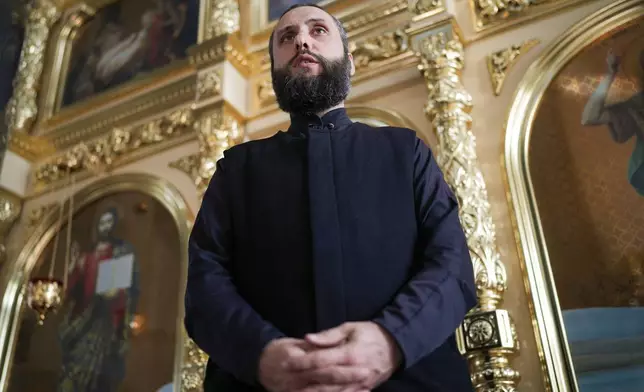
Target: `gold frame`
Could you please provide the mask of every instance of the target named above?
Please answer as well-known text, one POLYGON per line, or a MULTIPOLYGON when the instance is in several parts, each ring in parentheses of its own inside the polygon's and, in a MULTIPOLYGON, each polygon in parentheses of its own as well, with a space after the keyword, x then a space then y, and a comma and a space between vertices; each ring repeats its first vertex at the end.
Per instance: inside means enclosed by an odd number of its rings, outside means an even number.
MULTIPOLYGON (((77 0, 65 10, 48 40, 49 53, 45 65, 46 72, 43 76, 43 86, 38 98, 39 104, 37 127, 40 133, 46 133, 69 120, 90 115, 107 107, 111 107, 115 101, 129 100, 134 97, 154 92, 167 85, 193 75, 195 70, 190 61, 190 54, 186 53, 186 57, 159 68, 144 76, 134 78, 100 93, 93 95, 86 100, 62 107, 61 104, 67 77, 69 73, 71 55, 75 38, 79 29, 103 8, 121 0, 77 0)), ((199 0, 199 8, 197 32, 197 40, 190 48, 197 46, 205 40, 206 20, 206 14, 212 7, 211 3, 216 0, 199 0)))
MULTIPOLYGON (((7 265, 2 278, 4 293, 0 315, 0 391, 6 391, 18 333, 18 326, 24 310, 25 295, 24 286, 40 256, 63 223, 58 219, 60 206, 49 210, 47 214, 33 230, 13 264, 7 265)), ((76 193, 75 197, 74 213, 107 195, 127 191, 136 191, 154 197, 170 212, 179 232, 179 245, 182 250, 181 265, 181 284, 179 292, 184 293, 188 258, 187 250, 191 224, 193 215, 179 190, 167 180, 149 174, 127 173, 108 177, 91 184, 76 193)), ((183 323, 183 295, 177 303, 179 311, 177 322, 173 384, 176 391, 181 391, 185 338, 183 323)))
POLYGON ((524 281, 529 298, 535 333, 541 360, 547 377, 546 384, 553 392, 579 391, 568 345, 557 295, 530 174, 528 151, 532 125, 546 90, 560 70, 588 45, 605 35, 644 17, 644 4, 639 0, 620 0, 586 17, 563 34, 563 38, 551 45, 529 69, 518 88, 511 107, 506 128, 504 158, 507 193, 515 229, 515 234, 524 272, 524 281))

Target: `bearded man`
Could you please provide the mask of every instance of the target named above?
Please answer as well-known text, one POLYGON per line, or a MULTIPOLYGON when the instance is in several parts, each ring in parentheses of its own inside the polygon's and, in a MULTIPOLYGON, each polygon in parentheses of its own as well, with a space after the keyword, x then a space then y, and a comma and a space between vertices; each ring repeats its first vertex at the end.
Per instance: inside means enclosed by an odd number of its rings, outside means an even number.
POLYGON ((270 138, 241 144, 228 150, 222 158, 206 192, 191 235, 185 322, 189 335, 209 356, 204 389, 208 392, 350 392, 367 391, 392 392, 473 391, 466 363, 456 348, 454 332, 476 302, 473 270, 465 236, 459 222, 457 203, 427 146, 410 130, 390 127, 375 128, 351 121, 343 107, 355 68, 348 46, 347 35, 340 22, 319 7, 308 5, 289 8, 278 21, 269 43, 274 91, 280 108, 291 115, 290 128, 270 138))

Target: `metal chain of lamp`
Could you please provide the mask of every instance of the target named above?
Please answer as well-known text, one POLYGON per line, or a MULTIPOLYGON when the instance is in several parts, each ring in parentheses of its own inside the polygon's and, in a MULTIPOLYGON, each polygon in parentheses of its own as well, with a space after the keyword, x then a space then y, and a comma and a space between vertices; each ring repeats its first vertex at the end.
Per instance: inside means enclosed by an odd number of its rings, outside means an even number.
MULTIPOLYGON (((72 225, 72 220, 74 208, 74 178, 68 170, 67 175, 70 180, 70 184, 68 190, 66 244, 63 276, 62 280, 54 277, 56 258, 58 251, 59 237, 60 229, 56 230, 50 263, 48 277, 34 277, 29 280, 27 288, 27 304, 37 315, 39 325, 43 325, 45 320, 50 313, 55 313, 60 307, 64 300, 64 294, 67 287, 68 271, 70 260, 72 225)), ((59 205, 59 212, 58 221, 62 225, 65 200, 59 205)))

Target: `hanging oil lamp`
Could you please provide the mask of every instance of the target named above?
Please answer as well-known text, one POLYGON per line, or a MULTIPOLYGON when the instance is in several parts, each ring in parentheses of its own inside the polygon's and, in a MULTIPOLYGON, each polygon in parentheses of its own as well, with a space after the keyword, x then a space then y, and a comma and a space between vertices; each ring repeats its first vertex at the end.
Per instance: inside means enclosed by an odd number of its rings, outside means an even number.
MULTIPOLYGON (((27 305, 36 313, 38 325, 43 325, 46 318, 50 313, 55 313, 63 303, 64 295, 67 285, 68 267, 70 259, 71 237, 72 219, 74 206, 73 201, 73 190, 74 178, 70 175, 69 199, 68 208, 66 246, 63 277, 62 281, 54 277, 54 270, 59 239, 59 235, 60 229, 56 231, 48 276, 46 277, 38 277, 30 279, 27 286, 27 305)), ((64 206, 64 201, 59 207, 59 217, 58 221, 62 223, 64 206)))

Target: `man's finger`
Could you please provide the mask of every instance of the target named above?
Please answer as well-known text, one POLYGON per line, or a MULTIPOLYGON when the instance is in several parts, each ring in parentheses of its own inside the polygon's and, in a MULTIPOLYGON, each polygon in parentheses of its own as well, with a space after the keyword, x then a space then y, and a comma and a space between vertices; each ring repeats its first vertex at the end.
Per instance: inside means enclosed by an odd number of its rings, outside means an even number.
POLYGON ((347 325, 348 324, 344 324, 334 328, 314 334, 307 334, 305 338, 307 342, 314 345, 322 347, 331 347, 336 346, 344 342, 348 337, 350 330, 347 325))
POLYGON ((370 376, 371 372, 367 368, 352 366, 333 366, 320 369, 313 370, 299 374, 298 376, 310 382, 326 385, 336 385, 357 384, 363 382, 370 376))
POLYGON ((355 365, 357 361, 352 352, 352 345, 343 345, 343 346, 327 349, 313 351, 295 358, 291 358, 287 363, 287 368, 294 371, 304 371, 317 368, 323 368, 340 365, 355 365))

